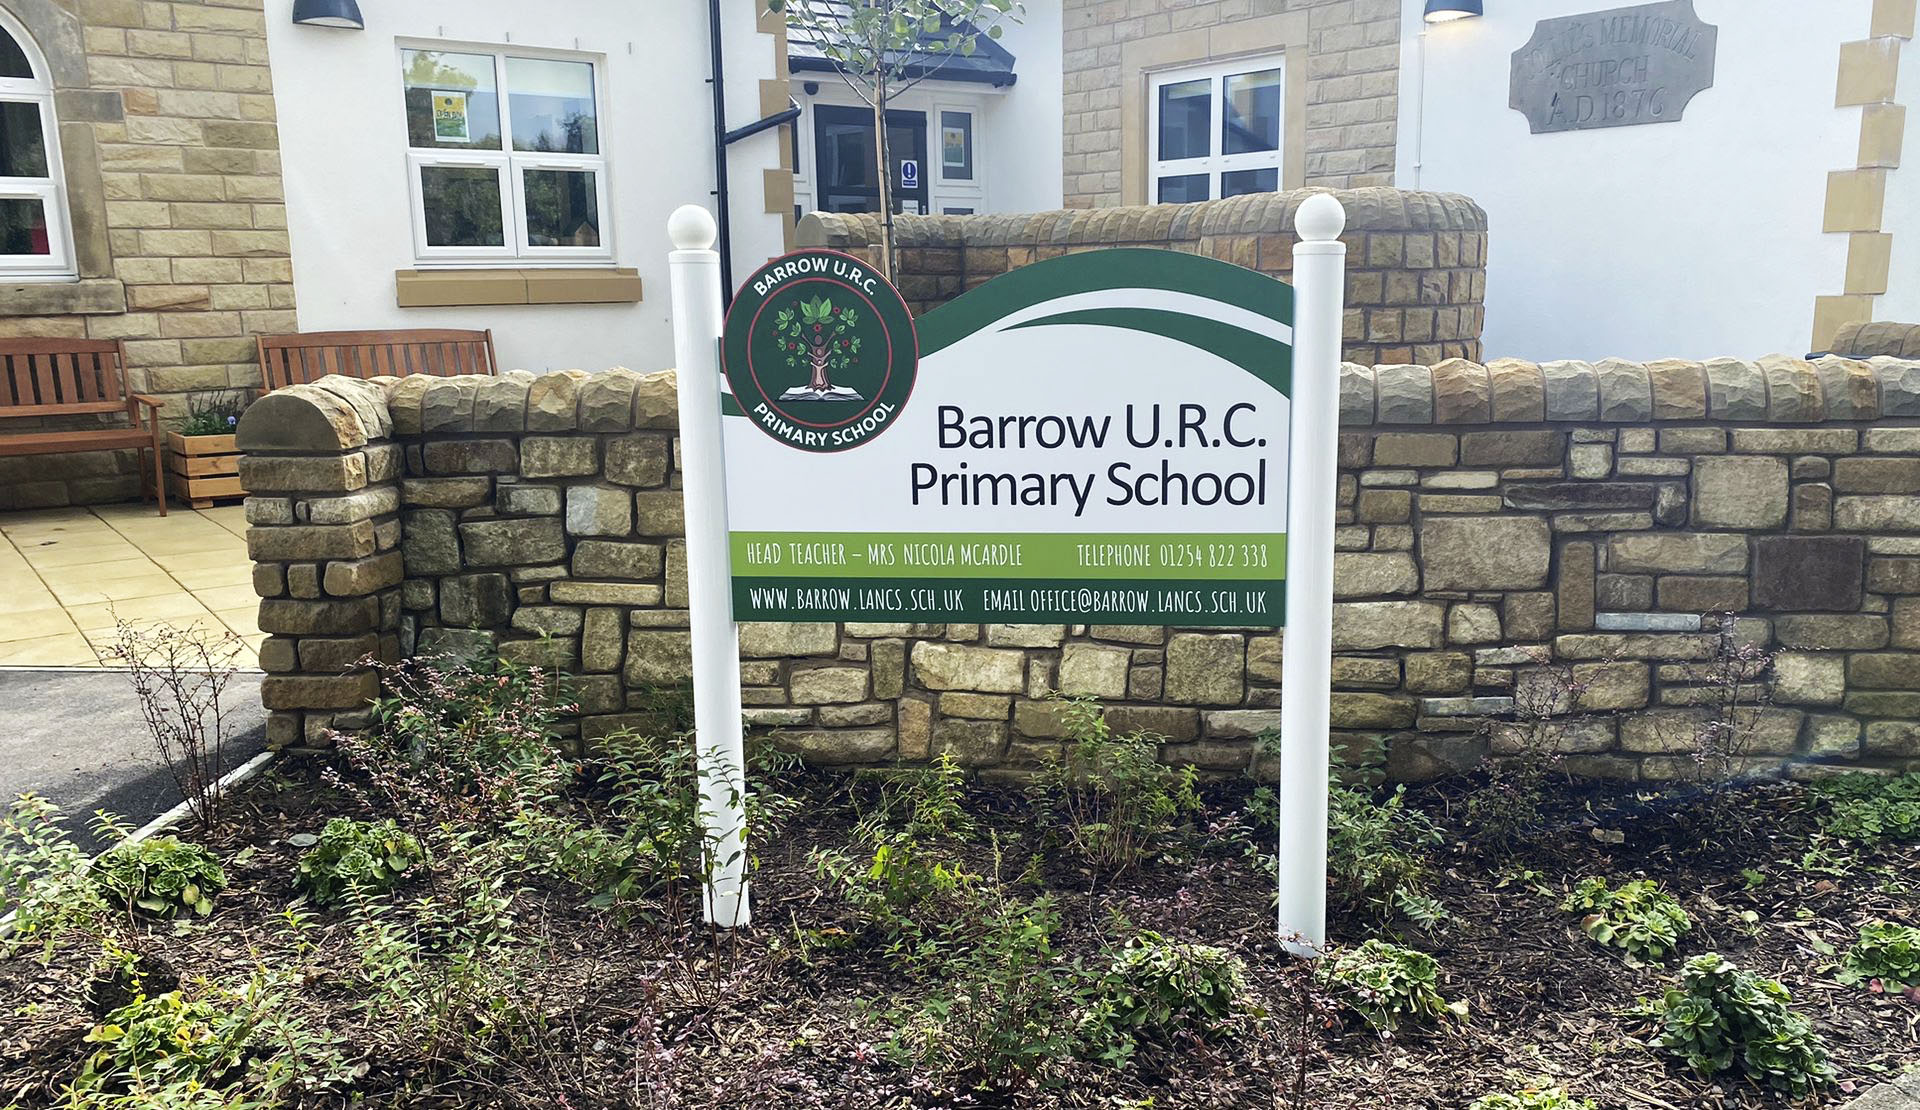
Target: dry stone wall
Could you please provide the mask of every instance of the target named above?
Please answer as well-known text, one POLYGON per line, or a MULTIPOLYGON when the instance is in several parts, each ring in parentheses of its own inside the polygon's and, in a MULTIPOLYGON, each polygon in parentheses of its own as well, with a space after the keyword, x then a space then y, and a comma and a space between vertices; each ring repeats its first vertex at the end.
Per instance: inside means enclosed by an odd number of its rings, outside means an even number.
MULTIPOLYGON (((1557 737, 1571 771, 1654 781, 1691 774, 1693 738, 1716 695, 1710 665, 1722 638, 1779 655, 1770 676, 1744 691, 1745 768, 1920 767, 1920 361, 1770 358, 1753 361, 1344 365, 1331 710, 1337 744, 1351 754, 1384 749, 1390 775, 1418 779, 1467 765, 1512 742, 1515 704, 1546 680, 1540 659, 1568 667, 1584 689, 1577 719, 1557 737)), ((575 674, 579 738, 676 723, 687 673, 686 591, 672 373, 325 380, 268 396, 240 427, 266 644, 261 653, 274 742, 315 746, 373 691, 360 657, 484 650, 575 674)), ((920 761, 944 750, 971 767, 1019 770, 1060 747, 1054 691, 1104 700, 1113 726, 1164 735, 1164 756, 1226 774, 1273 770, 1259 735, 1278 726, 1283 634, 1270 628, 856 624, 743 624, 739 631, 747 722, 818 762, 920 761)))

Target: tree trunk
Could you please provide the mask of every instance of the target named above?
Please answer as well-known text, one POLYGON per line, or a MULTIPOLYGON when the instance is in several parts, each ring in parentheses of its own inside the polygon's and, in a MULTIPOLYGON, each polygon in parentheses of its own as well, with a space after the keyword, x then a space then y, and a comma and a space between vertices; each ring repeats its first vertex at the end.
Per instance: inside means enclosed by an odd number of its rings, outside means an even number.
POLYGON ((884 63, 876 75, 874 105, 880 222, 879 266, 884 277, 892 281, 895 267, 891 164, 887 122, 887 108, 889 93, 884 63))

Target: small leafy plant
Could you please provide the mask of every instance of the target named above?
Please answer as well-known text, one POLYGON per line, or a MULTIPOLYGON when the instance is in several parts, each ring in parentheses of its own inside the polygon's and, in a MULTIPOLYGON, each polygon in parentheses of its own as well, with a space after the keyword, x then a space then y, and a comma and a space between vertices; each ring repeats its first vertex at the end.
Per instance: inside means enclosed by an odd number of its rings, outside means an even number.
POLYGON ((1910 842, 1920 841, 1920 771, 1897 776, 1846 774, 1816 783, 1811 789, 1826 807, 1819 820, 1823 831, 1830 836, 1859 843, 1876 843, 1881 841, 1910 842))
MULTIPOLYGON (((72 932, 98 935, 113 910, 89 872, 89 858, 60 824, 60 810, 44 798, 30 792, 17 796, 0 822, 0 904, 9 907, 15 923, 10 934, 0 938, 0 955, 37 940, 43 945, 43 959, 50 959, 62 939, 72 932)), ((116 823, 103 813, 100 822, 110 830, 116 823)))
POLYGON ((1329 792, 1328 870, 1337 891, 1349 901, 1383 919, 1398 913, 1425 927, 1447 918, 1446 908, 1426 892, 1429 869, 1427 850, 1443 841, 1441 831, 1424 813, 1406 806, 1404 785, 1378 803, 1366 789, 1333 785, 1329 792))
POLYGON ((183 436, 232 435, 249 402, 249 395, 244 391, 214 391, 189 395, 187 400, 188 416, 179 430, 183 436))
POLYGON ((892 769, 881 772, 863 772, 862 776, 880 778, 879 802, 872 816, 891 825, 902 828, 912 837, 971 836, 975 823, 964 807, 966 779, 964 769, 944 750, 928 766, 892 769))
POLYGON ((1153 931, 1143 930, 1128 939, 1111 960, 1102 993, 1107 1003, 1108 1023, 1135 1036, 1170 1045, 1178 1033, 1191 1032, 1204 1038, 1226 1027, 1246 989, 1245 965, 1239 958, 1215 946, 1173 942, 1153 931))
POLYGON ((1679 939, 1692 929, 1692 921, 1682 906, 1650 879, 1633 880, 1611 889, 1604 878, 1594 877, 1581 881, 1561 906, 1565 912, 1584 912, 1580 930, 1597 943, 1623 949, 1632 957, 1656 961, 1664 960, 1675 952, 1679 939))
POLYGON ((1680 1057, 1703 1078, 1738 1068, 1755 1081, 1799 1096, 1834 1080, 1827 1049, 1807 1018, 1792 1009, 1790 992, 1778 982, 1740 969, 1715 952, 1691 958, 1683 967, 1680 982, 1650 1009, 1659 1026, 1654 1042, 1670 1054, 1680 1057))
POLYGON ((213 897, 224 887, 224 874, 216 858, 207 849, 170 835, 150 838, 135 844, 122 844, 99 856, 91 875, 101 891, 113 904, 165 917, 210 914, 213 897))
POLYGON ((181 1081, 213 1086, 244 1062, 251 1025, 244 1015, 202 999, 189 999, 176 990, 150 997, 142 996, 115 1010, 85 1036, 86 1044, 97 1045, 73 1085, 80 1090, 100 1090, 119 1084, 161 1085, 181 1081))
POLYGON ((1375 938, 1342 952, 1334 959, 1330 975, 1332 983, 1345 997, 1347 1003, 1369 1027, 1386 1034, 1393 1031, 1405 1020, 1423 1022, 1467 1017, 1467 1005, 1463 1002, 1447 1002, 1438 990, 1438 963, 1427 954, 1375 938))
POLYGON ((417 839, 401 830, 391 819, 374 822, 336 816, 327 822, 317 842, 297 863, 296 881, 320 905, 336 903, 354 888, 375 895, 392 889, 411 868, 422 860, 423 852, 417 839))
POLYGON ((1861 927, 1857 941, 1842 959, 1840 980, 1849 984, 1868 984, 1876 989, 1891 992, 1920 992, 1920 928, 1883 922, 1874 922, 1861 927))
POLYGON ((1101 706, 1087 699, 1065 699, 1061 704, 1061 718, 1070 741, 1066 759, 1052 759, 1035 778, 1031 793, 1039 810, 1056 818, 1070 845, 1098 870, 1109 873, 1126 871, 1163 849, 1179 820, 1202 809, 1192 766, 1171 767, 1159 761, 1160 736, 1140 731, 1117 735, 1112 732, 1101 706))
POLYGON ((1468 1106, 1468 1110, 1595 1110, 1595 1103, 1589 1099, 1574 1099, 1562 1087, 1543 1085, 1529 1086, 1509 1092, 1492 1093, 1478 1098, 1468 1106))

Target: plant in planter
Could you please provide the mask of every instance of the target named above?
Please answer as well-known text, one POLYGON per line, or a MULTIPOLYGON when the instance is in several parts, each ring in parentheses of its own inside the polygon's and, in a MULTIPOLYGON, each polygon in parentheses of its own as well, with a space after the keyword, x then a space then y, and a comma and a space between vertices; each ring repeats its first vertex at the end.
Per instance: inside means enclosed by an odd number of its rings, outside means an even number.
POLYGON ((169 486, 174 495, 198 509, 210 507, 215 498, 244 496, 238 475, 238 453, 234 437, 239 419, 252 398, 246 391, 234 390, 191 395, 188 400, 188 418, 177 431, 169 432, 169 486))

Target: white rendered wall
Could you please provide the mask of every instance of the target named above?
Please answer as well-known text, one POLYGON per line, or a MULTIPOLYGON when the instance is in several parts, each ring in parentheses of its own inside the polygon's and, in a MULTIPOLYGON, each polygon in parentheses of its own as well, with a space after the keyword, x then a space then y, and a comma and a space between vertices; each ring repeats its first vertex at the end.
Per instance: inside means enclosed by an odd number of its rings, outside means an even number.
POLYGON ((1920 323, 1920 169, 1913 164, 1920 159, 1920 91, 1920 43, 1903 43, 1896 95, 1896 102, 1907 105, 1905 133, 1902 150, 1902 166, 1889 174, 1882 227, 1893 235, 1889 281, 1886 295, 1875 300, 1874 320, 1920 323))
POLYGON ((1693 0, 1699 19, 1719 28, 1714 85, 1691 100, 1680 122, 1533 135, 1523 114, 1509 108, 1510 55, 1531 37, 1536 20, 1615 7, 1606 0, 1488 0, 1486 17, 1424 27, 1421 0, 1404 0, 1397 186, 1466 193, 1488 211, 1490 236, 1485 356, 1535 359, 1754 356, 1767 352, 1805 353, 1812 331, 1814 297, 1842 290, 1847 237, 1821 233, 1827 173, 1856 165, 1860 109, 1834 107, 1839 45, 1868 35, 1871 0, 1693 0), (1420 83, 1420 32, 1425 29, 1425 86, 1420 83))
MULTIPOLYGON (((688 202, 713 207, 714 169, 707 0, 651 0, 629 5, 573 0, 464 0, 457 4, 375 1, 361 5, 367 24, 362 32, 292 25, 290 0, 267 0, 267 21, 300 328, 307 330, 455 327, 492 327, 502 369, 663 368, 672 364, 665 223, 673 209, 688 202), (415 268, 406 164, 406 133, 396 38, 575 51, 599 56, 604 87, 601 133, 608 166, 610 234, 616 265, 638 269, 644 298, 636 304, 398 308, 395 301, 394 271, 415 268)), ((764 213, 761 169, 777 164, 776 131, 736 145, 730 161, 736 274, 779 252, 780 218, 764 213)), ((772 38, 752 33, 756 0, 724 0, 729 125, 749 123, 759 114, 758 81, 773 76, 772 38)))

